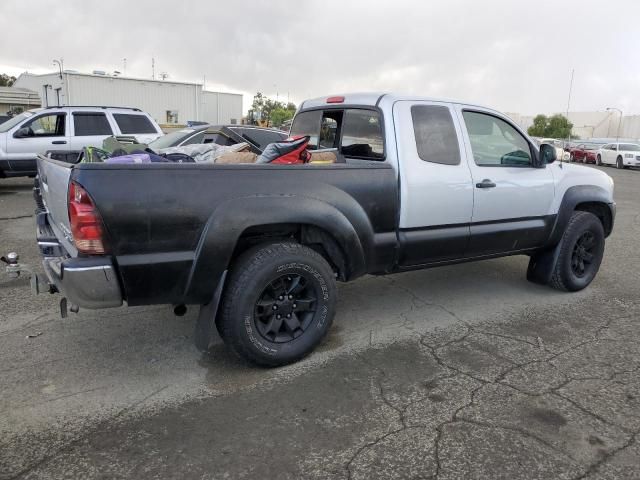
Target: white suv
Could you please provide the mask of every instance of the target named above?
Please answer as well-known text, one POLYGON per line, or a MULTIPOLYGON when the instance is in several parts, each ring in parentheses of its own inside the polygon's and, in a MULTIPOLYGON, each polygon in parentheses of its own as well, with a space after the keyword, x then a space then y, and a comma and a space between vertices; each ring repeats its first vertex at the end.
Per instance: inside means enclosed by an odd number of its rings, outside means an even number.
POLYGON ((135 108, 69 106, 71 107, 52 107, 29 110, 5 122, 0 125, 0 177, 32 176, 36 175, 36 156, 49 150, 66 151, 77 151, 86 146, 101 146, 104 139, 112 135, 121 135, 134 136, 139 143, 147 143, 163 135, 161 129, 150 115, 135 108))

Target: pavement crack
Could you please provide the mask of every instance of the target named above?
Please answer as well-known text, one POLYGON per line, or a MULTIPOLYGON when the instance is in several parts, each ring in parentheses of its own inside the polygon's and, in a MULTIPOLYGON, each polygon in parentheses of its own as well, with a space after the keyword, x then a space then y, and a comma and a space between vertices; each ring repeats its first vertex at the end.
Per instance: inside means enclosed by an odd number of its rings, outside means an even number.
POLYGON ((5 220, 14 220, 33 217, 32 213, 28 215, 22 215, 6 217, 0 217, 0 221, 5 220))
POLYGON ((573 480, 581 480, 585 479, 593 474, 597 473, 600 468, 614 457, 619 453, 634 445, 640 432, 640 431, 636 431, 629 439, 626 443, 621 446, 606 453, 596 462, 589 466, 589 468, 582 474, 574 478, 573 480))

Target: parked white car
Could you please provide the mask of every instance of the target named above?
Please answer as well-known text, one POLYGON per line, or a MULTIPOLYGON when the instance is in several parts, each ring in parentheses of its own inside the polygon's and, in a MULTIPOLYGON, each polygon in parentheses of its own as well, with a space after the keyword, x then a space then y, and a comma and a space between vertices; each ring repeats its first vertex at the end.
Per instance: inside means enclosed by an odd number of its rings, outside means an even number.
POLYGON ((70 107, 50 107, 30 110, 14 117, 0 125, 0 177, 35 176, 37 172, 36 156, 49 150, 68 151, 76 151, 88 146, 101 147, 104 139, 113 135, 135 136, 139 143, 148 143, 163 135, 159 126, 150 115, 135 108, 68 106, 70 107))
POLYGON ((631 143, 610 143, 602 146, 598 151, 596 159, 596 165, 614 165, 618 168, 621 169, 629 167, 640 167, 640 145, 631 143))

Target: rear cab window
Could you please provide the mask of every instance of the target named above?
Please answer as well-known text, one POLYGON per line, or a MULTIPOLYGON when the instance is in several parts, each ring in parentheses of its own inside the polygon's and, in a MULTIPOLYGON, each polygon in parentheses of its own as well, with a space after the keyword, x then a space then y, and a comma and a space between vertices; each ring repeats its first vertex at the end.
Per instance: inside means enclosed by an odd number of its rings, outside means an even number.
POLYGON ((370 160, 384 160, 385 156, 382 123, 382 119, 378 110, 362 108, 347 108, 343 109, 321 109, 299 112, 294 119, 291 129, 291 136, 303 135, 310 136, 309 149, 318 149, 337 148, 342 155, 347 158, 370 160))
POLYGON ((159 133, 153 124, 146 115, 140 114, 113 113, 113 116, 122 134, 152 134, 159 133))

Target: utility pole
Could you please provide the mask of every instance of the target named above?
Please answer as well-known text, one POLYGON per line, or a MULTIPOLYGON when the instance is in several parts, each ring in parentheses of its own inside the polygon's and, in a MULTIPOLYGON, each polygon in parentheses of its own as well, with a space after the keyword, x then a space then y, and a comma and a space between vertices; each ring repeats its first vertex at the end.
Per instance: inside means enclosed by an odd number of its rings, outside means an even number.
POLYGON ((622 110, 619 109, 614 107, 607 107, 606 111, 610 111, 614 110, 618 112, 619 113, 619 117, 618 126, 616 134, 616 143, 620 142, 619 141, 620 133, 621 122, 623 114, 622 110))
POLYGON ((151 60, 152 70, 152 80, 155 80, 155 60, 153 56, 151 60))
MULTIPOLYGON (((573 81, 574 77, 574 69, 572 69, 571 74, 570 84, 569 88, 567 105, 566 114, 567 121, 569 122, 569 113, 571 97, 573 81)), ((567 144, 569 140, 570 142, 571 134, 571 129, 569 129, 567 144)))
POLYGON ((123 58, 123 76, 126 76, 126 71, 127 59, 125 58, 123 58))

